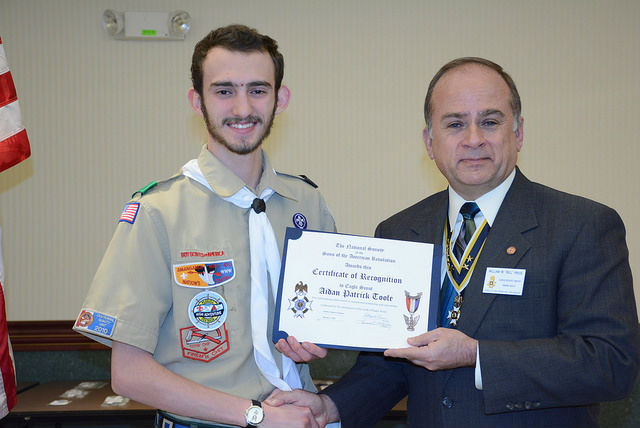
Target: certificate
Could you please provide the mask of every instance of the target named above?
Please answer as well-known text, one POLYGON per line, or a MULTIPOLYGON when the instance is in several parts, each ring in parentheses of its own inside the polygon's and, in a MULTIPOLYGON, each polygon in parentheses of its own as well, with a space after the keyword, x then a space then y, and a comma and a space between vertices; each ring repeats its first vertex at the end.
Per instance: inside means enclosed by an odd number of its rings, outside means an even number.
POLYGON ((277 297, 273 330, 273 342, 293 334, 299 341, 307 341, 330 348, 376 351, 407 346, 407 338, 421 334, 436 327, 440 285, 441 245, 287 228, 277 297))

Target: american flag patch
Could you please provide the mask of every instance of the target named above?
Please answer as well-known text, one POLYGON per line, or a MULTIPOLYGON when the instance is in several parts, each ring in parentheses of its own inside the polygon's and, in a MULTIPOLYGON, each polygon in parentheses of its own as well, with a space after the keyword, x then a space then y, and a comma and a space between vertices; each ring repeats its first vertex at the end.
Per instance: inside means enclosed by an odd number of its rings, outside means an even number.
POLYGON ((120 217, 119 222, 127 222, 133 224, 136 218, 140 204, 136 202, 126 204, 122 213, 120 217))

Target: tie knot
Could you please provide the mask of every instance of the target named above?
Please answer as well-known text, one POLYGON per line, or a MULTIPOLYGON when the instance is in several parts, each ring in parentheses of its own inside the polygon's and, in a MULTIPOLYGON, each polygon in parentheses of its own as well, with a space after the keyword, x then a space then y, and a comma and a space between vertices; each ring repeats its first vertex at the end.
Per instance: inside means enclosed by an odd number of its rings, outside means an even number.
POLYGON ((252 203, 251 208, 258 214, 265 211, 266 210, 266 206, 264 200, 259 198, 255 198, 252 203))
POLYGON ((467 202, 463 204, 463 205, 460 209, 461 214, 465 220, 470 220, 474 218, 476 214, 481 210, 475 202, 467 202))

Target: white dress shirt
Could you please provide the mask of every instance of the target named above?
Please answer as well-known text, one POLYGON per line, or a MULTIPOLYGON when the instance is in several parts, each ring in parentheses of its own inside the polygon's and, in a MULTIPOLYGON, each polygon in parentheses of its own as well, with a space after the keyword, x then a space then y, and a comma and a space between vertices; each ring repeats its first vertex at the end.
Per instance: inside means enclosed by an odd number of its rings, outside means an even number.
MULTIPOLYGON (((481 211, 473 218, 477 228, 485 219, 491 228, 502 203, 515 177, 515 167, 510 175, 498 186, 474 201, 467 201, 463 198, 450 186, 448 188, 449 198, 448 217, 450 225, 454 225, 451 237, 452 241, 451 243, 452 249, 455 244, 455 240, 458 235, 461 228, 463 219, 459 211, 462 206, 465 202, 475 202, 481 211)), ((482 382, 479 353, 479 349, 477 347, 476 352, 475 385, 478 390, 482 390, 482 382)), ((442 279, 447 273, 446 254, 443 252, 441 268, 442 279)), ((443 248, 446 248, 446 233, 443 239, 443 248)))

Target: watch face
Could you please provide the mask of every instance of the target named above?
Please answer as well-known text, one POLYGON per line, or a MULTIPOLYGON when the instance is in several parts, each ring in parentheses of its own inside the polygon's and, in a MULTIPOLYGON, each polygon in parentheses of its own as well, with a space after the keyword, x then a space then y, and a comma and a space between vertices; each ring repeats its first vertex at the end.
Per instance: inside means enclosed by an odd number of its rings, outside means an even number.
POLYGON ((264 417, 264 413, 262 407, 253 406, 248 409, 246 413, 246 417, 247 423, 251 424, 252 425, 257 425, 261 423, 264 417))

